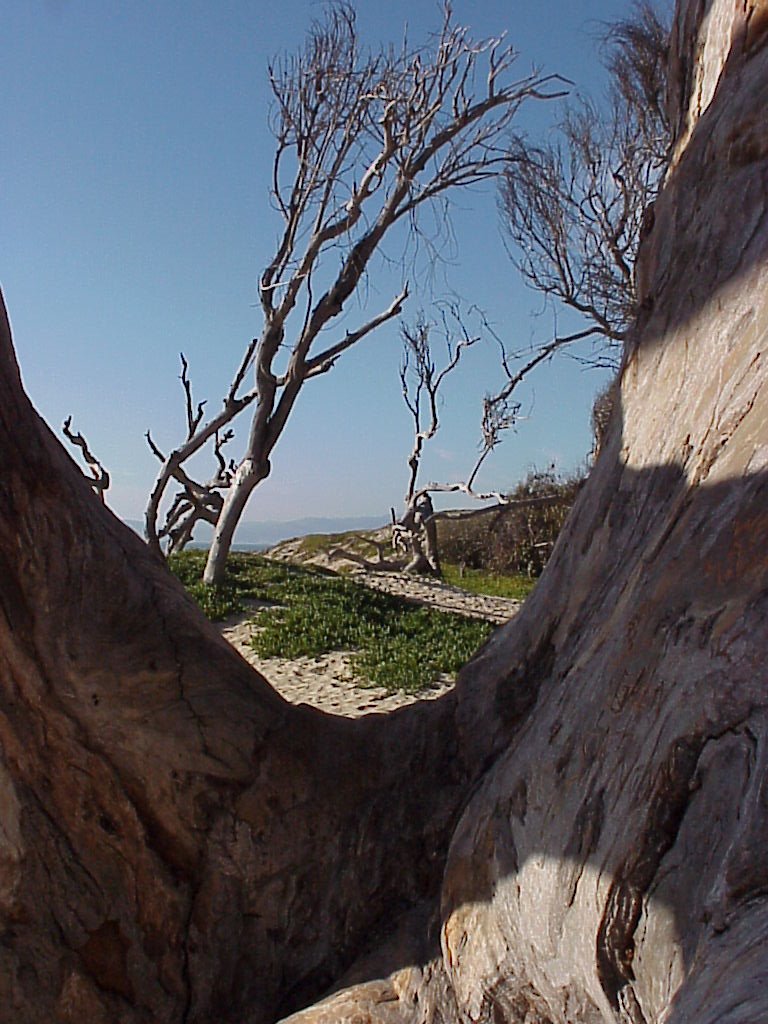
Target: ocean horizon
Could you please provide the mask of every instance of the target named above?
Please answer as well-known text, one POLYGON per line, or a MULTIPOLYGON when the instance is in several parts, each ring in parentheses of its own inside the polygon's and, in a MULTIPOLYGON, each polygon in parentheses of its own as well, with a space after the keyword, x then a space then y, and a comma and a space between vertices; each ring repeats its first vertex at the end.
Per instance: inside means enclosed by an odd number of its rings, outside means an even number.
MULTIPOLYGON (((306 536, 312 534, 332 534, 358 530, 376 529, 386 524, 384 517, 374 516, 360 516, 358 517, 305 517, 291 520, 243 521, 238 526, 232 547, 233 551, 263 551, 283 541, 306 536)), ((192 549, 208 549, 213 528, 202 523, 198 527, 199 535, 187 546, 192 549)), ((142 537, 144 534, 144 521, 126 518, 122 521, 142 537)))

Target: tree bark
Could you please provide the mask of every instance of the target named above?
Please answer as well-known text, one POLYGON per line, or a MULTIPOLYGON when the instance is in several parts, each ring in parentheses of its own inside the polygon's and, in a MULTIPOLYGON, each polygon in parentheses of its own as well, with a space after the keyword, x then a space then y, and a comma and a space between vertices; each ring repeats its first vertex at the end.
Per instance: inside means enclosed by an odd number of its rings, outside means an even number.
POLYGON ((626 351, 615 409, 600 456, 534 595, 463 671, 454 696, 354 722, 286 705, 209 626, 157 557, 106 511, 24 395, 5 320, 0 327, 0 1022, 267 1023, 309 1004, 332 984, 336 994, 300 1014, 308 1021, 364 1020, 372 1024, 750 1022, 768 1018, 768 706, 764 669, 768 638, 768 400, 765 387, 768 316, 768 9, 764 2, 680 0, 676 18, 672 89, 677 140, 673 164, 640 257, 644 312, 626 351))
POLYGON ((228 490, 220 513, 217 520, 206 563, 204 574, 204 582, 211 587, 223 584, 226 568, 226 561, 230 552, 235 532, 251 494, 258 484, 269 476, 270 469, 269 460, 262 468, 255 464, 253 459, 246 458, 241 463, 228 490))
POLYGON ((395 911, 417 905, 435 892, 462 785, 453 741, 452 700, 412 705, 398 714, 349 721, 285 703, 234 651, 200 613, 156 554, 110 514, 24 396, 3 306, 0 318, 0 950, 0 1020, 5 1024, 55 1022, 244 1022, 264 1024, 320 994, 395 911))
POLYGON ((411 494, 406 500, 406 508, 404 514, 394 525, 397 535, 396 540, 406 549, 407 561, 404 567, 404 572, 440 577, 442 573, 439 553, 438 536, 433 507, 429 494, 421 494, 418 498, 411 494))
POLYGON ((602 452, 534 595, 463 671, 457 687, 460 757, 476 784, 452 838, 440 896, 439 949, 430 959, 400 959, 399 970, 350 976, 350 985, 295 1019, 303 1024, 361 1018, 379 1024, 468 1021, 501 1024, 753 1022, 768 1019, 768 709, 764 668, 768 643, 768 410, 766 345, 768 329, 768 4, 683 0, 677 6, 671 82, 677 137, 673 162, 639 259, 644 309, 626 348, 615 408, 602 452))

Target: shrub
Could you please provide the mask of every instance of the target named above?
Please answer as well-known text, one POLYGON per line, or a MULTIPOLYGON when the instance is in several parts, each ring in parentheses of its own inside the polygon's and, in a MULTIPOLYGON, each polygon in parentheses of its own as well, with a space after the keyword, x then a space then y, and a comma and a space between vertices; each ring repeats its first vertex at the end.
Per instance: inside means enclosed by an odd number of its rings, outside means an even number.
POLYGON ((486 515, 462 520, 438 520, 438 536, 442 559, 466 569, 488 571, 498 575, 513 575, 519 573, 535 578, 541 574, 559 533, 583 483, 583 475, 563 477, 549 470, 531 472, 508 496, 511 502, 532 498, 553 497, 553 502, 520 507, 510 504, 486 515))

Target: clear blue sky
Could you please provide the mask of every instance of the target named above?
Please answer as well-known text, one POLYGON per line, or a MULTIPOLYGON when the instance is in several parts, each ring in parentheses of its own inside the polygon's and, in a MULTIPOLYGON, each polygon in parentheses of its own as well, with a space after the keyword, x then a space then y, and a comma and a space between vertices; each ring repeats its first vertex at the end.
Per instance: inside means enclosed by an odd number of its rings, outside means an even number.
MULTIPOLYGON (((5 0, 3 15, 4 54, 0 69, 0 241, 0 272, 24 379, 35 406, 56 431, 69 413, 113 475, 108 502, 120 516, 140 518, 157 466, 142 436, 148 427, 162 448, 179 440, 184 424, 177 353, 188 357, 197 394, 217 409, 243 347, 261 328, 256 286, 279 229, 267 195, 272 152, 266 66, 271 55, 295 48, 321 6, 309 0, 19 0, 5 0)), ((385 515, 404 493, 411 427, 399 394, 397 328, 388 327, 348 354, 333 372, 308 385, 273 459, 274 474, 253 497, 247 519, 289 519, 307 515, 385 515)), ((455 18, 481 37, 505 30, 520 52, 520 74, 535 64, 593 91, 601 87, 596 40, 600 22, 627 14, 630 0, 538 0, 534 2, 454 0, 455 18)), ((433 286, 442 295, 449 287, 483 308, 512 347, 549 335, 553 323, 536 296, 522 288, 504 251, 492 192, 461 195, 456 213, 456 252, 433 286)), ((528 417, 494 454, 482 484, 509 487, 532 466, 576 467, 590 447, 590 401, 604 378, 567 360, 543 367, 524 396, 528 417)), ((433 444, 426 476, 446 480, 463 477, 474 456, 482 392, 499 382, 493 350, 468 352, 466 371, 446 395, 443 431, 433 444)), ((430 0, 361 1, 358 5, 360 35, 371 44, 400 40, 405 23, 414 42, 440 24, 440 6, 430 0)), ((539 103, 524 114, 527 129, 544 132, 557 111, 539 103)), ((371 276, 371 309, 389 305, 393 282, 371 276)), ((424 290, 411 302, 410 313, 427 301, 427 281, 416 282, 424 290)))

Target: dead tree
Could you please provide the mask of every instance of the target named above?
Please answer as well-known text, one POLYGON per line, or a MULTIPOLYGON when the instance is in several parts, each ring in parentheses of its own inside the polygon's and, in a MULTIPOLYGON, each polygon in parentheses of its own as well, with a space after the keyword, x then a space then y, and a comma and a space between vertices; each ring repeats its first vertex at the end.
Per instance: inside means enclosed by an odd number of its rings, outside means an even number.
POLYGON ((421 323, 414 332, 403 328, 406 355, 401 372, 404 399, 414 420, 415 442, 409 461, 410 476, 402 517, 396 522, 393 511, 393 541, 411 553, 408 571, 440 573, 437 522, 442 519, 461 519, 560 501, 559 493, 538 495, 521 499, 502 490, 477 489, 477 479, 488 458, 501 442, 505 433, 518 422, 522 405, 514 396, 515 391, 531 372, 573 341, 572 337, 557 338, 526 358, 509 355, 498 337, 482 316, 484 326, 499 344, 501 365, 506 378, 500 389, 482 399, 481 438, 476 459, 467 477, 461 481, 420 483, 419 476, 424 444, 435 436, 439 428, 439 390, 445 379, 458 365, 462 350, 476 343, 482 335, 471 336, 457 311, 453 309, 453 320, 460 333, 460 339, 454 348, 447 339, 449 359, 440 372, 436 372, 430 346, 429 328, 421 323), (434 494, 461 494, 477 502, 493 502, 480 509, 435 510, 432 500, 434 494), (422 430, 422 420, 426 410, 429 414, 426 428, 422 430))
POLYGON ((768 209, 765 202, 768 39, 763 8, 752 2, 678 0, 672 95, 676 137, 673 169, 658 199, 655 225, 641 252, 654 300, 630 336, 605 446, 533 596, 460 673, 454 694, 350 720, 286 702, 222 639, 147 546, 105 508, 25 395, 0 302, 0 1016, 1 1024, 273 1023, 304 1007, 301 1024, 344 1020, 588 1024, 750 1024, 768 1019, 768 795, 768 705, 764 668, 768 651, 768 358, 768 209))
POLYGON ((662 14, 657 6, 647 0, 635 0, 631 16, 608 25, 603 38, 603 62, 610 75, 612 92, 615 99, 620 101, 637 130, 636 142, 648 163, 663 169, 668 159, 671 137, 671 126, 667 109, 670 26, 670 19, 662 14))
MULTIPOLYGON (((234 429, 218 427, 211 438, 216 467, 215 474, 208 481, 200 482, 192 478, 183 466, 183 460, 175 459, 173 453, 167 457, 156 445, 149 430, 145 435, 151 451, 161 462, 163 470, 151 494, 147 511, 147 522, 156 523, 165 487, 171 478, 179 487, 166 514, 163 526, 155 531, 153 546, 163 547, 167 556, 179 552, 193 539, 193 533, 198 521, 215 526, 224 504, 223 492, 231 485, 236 469, 233 459, 227 462, 222 451, 224 445, 234 437, 234 429)), ((206 402, 194 403, 187 359, 181 353, 180 357, 182 366, 180 379, 184 393, 187 430, 186 439, 188 444, 192 441, 203 419, 206 402)))
POLYGON ((424 445, 435 436, 440 426, 439 411, 440 389, 446 379, 458 366, 463 352, 480 341, 481 335, 470 335, 456 306, 442 310, 442 325, 446 351, 446 363, 438 370, 431 344, 431 334, 437 325, 421 317, 414 326, 402 325, 403 358, 400 369, 402 396, 414 422, 414 444, 408 459, 409 476, 402 515, 397 519, 392 509, 393 546, 406 554, 405 571, 418 573, 441 574, 433 504, 429 493, 417 487, 424 445), (453 330, 457 332, 459 341, 452 341, 453 330))
POLYGON ((533 73, 513 81, 510 75, 516 52, 500 38, 474 42, 466 29, 455 25, 447 3, 442 28, 427 46, 369 53, 361 48, 352 8, 340 2, 330 7, 323 22, 313 25, 303 51, 275 62, 269 69, 274 101, 273 132, 276 144, 270 195, 284 226, 273 258, 261 277, 259 291, 264 322, 261 334, 249 344, 219 414, 200 424, 164 460, 147 509, 146 530, 150 545, 159 546, 158 510, 169 486, 179 479, 176 470, 249 406, 253 410, 244 453, 223 496, 205 575, 207 583, 219 582, 236 527, 254 488, 270 474, 272 455, 304 384, 330 371, 343 353, 399 314, 409 291, 406 282, 387 307, 328 342, 326 338, 357 291, 385 237, 395 232, 404 248, 419 228, 421 209, 438 204, 443 214, 453 192, 495 177, 506 160, 502 145, 516 112, 527 99, 560 96, 555 79, 533 73))
MULTIPOLYGON (((555 336, 546 343, 509 355, 503 341, 485 324, 498 343, 506 381, 500 391, 484 398, 480 454, 468 478, 463 482, 416 484, 423 445, 438 429, 435 396, 443 374, 436 379, 423 324, 410 341, 410 369, 416 379, 412 395, 403 383, 404 399, 415 421, 416 444, 409 460, 411 475, 402 520, 393 523, 394 539, 411 553, 411 569, 439 572, 436 521, 448 513, 434 511, 431 494, 460 492, 475 500, 494 501, 494 507, 520 507, 501 491, 485 492, 474 489, 477 476, 505 430, 515 424, 521 408, 512 395, 525 378, 542 363, 590 338, 595 344, 589 361, 598 366, 614 366, 626 331, 637 311, 639 288, 635 264, 641 237, 652 227, 652 206, 669 151, 670 128, 663 103, 666 86, 668 29, 650 3, 638 3, 630 17, 611 26, 606 33, 604 58, 611 80, 607 110, 584 98, 568 107, 560 127, 561 141, 536 148, 522 136, 514 136, 509 152, 509 163, 501 177, 501 204, 506 227, 515 248, 512 259, 532 288, 574 310, 588 322, 583 329, 555 336), (431 416, 429 430, 420 430, 419 401, 427 398, 431 416)), ((450 511, 451 518, 477 514, 477 510, 450 511)), ((603 399, 600 412, 604 421, 610 410, 603 399)), ((534 503, 551 500, 541 495, 534 503)))
MULTIPOLYGON (((506 353, 497 335, 493 335, 499 345, 506 381, 498 392, 483 398, 481 426, 482 437, 477 458, 467 478, 456 483, 421 482, 420 475, 425 447, 438 433, 441 423, 442 389, 447 379, 459 366, 464 352, 481 341, 484 332, 470 333, 465 315, 457 304, 451 302, 440 308, 438 319, 430 321, 422 314, 413 325, 401 324, 403 355, 400 368, 401 392, 413 424, 413 446, 408 458, 408 481, 400 516, 391 508, 392 547, 404 556, 399 560, 385 560, 380 549, 375 562, 352 553, 348 558, 367 569, 384 571, 401 570, 440 576, 441 572, 436 522, 442 518, 468 518, 478 513, 473 510, 435 511, 432 498, 433 493, 461 493, 477 501, 494 500, 495 506, 478 511, 489 512, 501 507, 538 504, 552 500, 549 496, 513 501, 501 491, 484 492, 476 490, 476 479, 487 458, 502 440, 503 433, 517 422, 521 404, 512 398, 513 392, 532 370, 551 357, 566 340, 557 339, 512 370, 513 358, 506 353), (445 361, 439 367, 433 344, 435 330, 440 332, 445 350, 445 361)), ((475 310, 482 328, 491 331, 484 316, 475 310)), ((348 557, 345 549, 337 549, 333 557, 348 557)))
POLYGON ((604 59, 610 78, 607 104, 581 98, 566 106, 557 139, 537 146, 521 134, 514 137, 509 152, 509 163, 501 180, 500 204, 513 262, 530 287, 586 319, 595 346, 590 361, 600 366, 616 366, 621 342, 646 294, 635 270, 639 242, 652 226, 653 205, 669 152, 670 130, 663 103, 666 86, 668 28, 650 4, 640 3, 628 19, 614 24, 606 33, 604 59))
POLYGON ((458 368, 464 351, 481 341, 484 332, 470 334, 464 315, 455 303, 441 308, 439 321, 429 321, 422 315, 414 325, 402 324, 403 356, 400 369, 402 395, 413 422, 413 446, 408 458, 408 483, 400 516, 391 508, 392 547, 403 556, 399 559, 384 559, 380 549, 376 562, 342 548, 333 552, 333 558, 346 558, 371 571, 402 571, 435 575, 441 575, 437 527, 438 520, 446 518, 456 519, 560 501, 559 493, 520 499, 498 490, 493 491, 477 490, 476 480, 488 457, 501 441, 504 432, 517 422, 521 406, 513 397, 514 392, 532 371, 555 354, 559 348, 571 344, 572 338, 558 338, 525 359, 507 354, 500 340, 482 315, 477 311, 482 328, 489 331, 499 345, 501 365, 506 377, 504 384, 495 394, 485 396, 482 403, 481 441, 475 462, 466 478, 453 483, 421 482, 420 474, 425 447, 440 430, 441 389, 449 375, 458 368), (482 509, 435 510, 431 496, 438 493, 462 494, 475 501, 494 502, 482 509), (434 331, 439 328, 447 356, 439 369, 432 342, 434 331))

